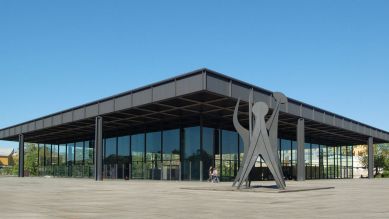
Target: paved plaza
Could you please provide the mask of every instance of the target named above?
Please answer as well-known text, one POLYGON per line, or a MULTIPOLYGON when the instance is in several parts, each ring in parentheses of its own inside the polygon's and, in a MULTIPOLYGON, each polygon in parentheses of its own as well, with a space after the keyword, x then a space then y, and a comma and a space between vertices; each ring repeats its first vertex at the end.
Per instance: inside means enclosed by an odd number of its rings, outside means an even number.
MULTIPOLYGON (((303 182, 287 181, 287 185, 291 187, 336 187, 331 189, 298 192, 278 193, 270 190, 261 192, 213 191, 205 188, 227 188, 232 183, 223 183, 217 184, 194 182, 138 181, 110 181, 96 182, 90 179, 29 178, 0 177, 0 218, 158 218, 297 218, 389 218, 389 180, 385 179, 323 180, 307 181, 303 182), (195 190, 187 188, 204 188, 195 190)), ((273 182, 265 182, 266 186, 273 182)))

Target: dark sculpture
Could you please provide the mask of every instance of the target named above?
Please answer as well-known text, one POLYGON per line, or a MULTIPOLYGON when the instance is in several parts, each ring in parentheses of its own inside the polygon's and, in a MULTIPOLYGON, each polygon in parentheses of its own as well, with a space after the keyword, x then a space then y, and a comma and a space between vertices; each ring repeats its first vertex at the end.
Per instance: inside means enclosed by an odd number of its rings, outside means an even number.
POLYGON ((237 102, 234 113, 233 122, 236 129, 243 140, 244 146, 244 157, 233 185, 241 188, 243 182, 247 181, 250 172, 260 155, 267 165, 274 178, 279 189, 285 189, 286 187, 279 157, 277 151, 277 143, 278 121, 280 105, 288 102, 286 96, 278 92, 273 93, 273 96, 276 101, 276 105, 270 118, 265 123, 265 117, 270 109, 267 104, 263 102, 257 102, 252 106, 253 93, 251 91, 249 99, 249 131, 241 125, 238 120, 238 112, 240 100, 237 102), (253 114, 255 118, 251 118, 253 114), (252 124, 254 120, 254 127, 252 124))

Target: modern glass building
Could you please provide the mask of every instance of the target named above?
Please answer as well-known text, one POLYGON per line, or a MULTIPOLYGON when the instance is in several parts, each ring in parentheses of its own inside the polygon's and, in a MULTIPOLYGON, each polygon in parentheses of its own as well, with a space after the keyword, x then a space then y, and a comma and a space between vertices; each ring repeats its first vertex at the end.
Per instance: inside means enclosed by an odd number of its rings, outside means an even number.
MULTIPOLYGON (((20 141, 20 157, 24 158, 24 142, 36 143, 40 175, 51 175, 61 177, 89 177, 97 180, 108 179, 188 180, 207 180, 210 166, 218 167, 222 181, 231 181, 235 178, 243 157, 244 146, 241 139, 233 127, 232 118, 236 102, 239 97, 242 101, 239 119, 243 125, 248 126, 248 95, 253 90, 254 100, 267 103, 271 109, 275 106, 271 91, 260 88, 207 69, 201 69, 183 75, 50 115, 0 130, 0 140, 20 141)), ((367 144, 369 148, 369 175, 372 176, 373 158, 373 143, 382 143, 389 142, 389 133, 296 100, 289 98, 288 103, 281 107, 278 130, 278 153, 285 177, 289 179, 330 179, 353 178, 353 145, 367 144)), ((259 158, 250 175, 251 180, 271 180, 272 177, 265 163, 259 158)), ((19 175, 24 177, 24 171, 20 171, 19 175)), ((20 158, 20 166, 25 162, 20 158)))

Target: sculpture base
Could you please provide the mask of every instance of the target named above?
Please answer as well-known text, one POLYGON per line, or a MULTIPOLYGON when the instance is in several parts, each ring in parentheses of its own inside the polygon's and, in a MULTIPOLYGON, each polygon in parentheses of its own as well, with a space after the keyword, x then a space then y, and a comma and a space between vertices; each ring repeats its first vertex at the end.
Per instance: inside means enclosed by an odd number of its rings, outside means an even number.
POLYGON ((210 186, 188 187, 183 187, 180 189, 191 190, 195 190, 216 191, 220 191, 243 192, 274 193, 279 193, 298 192, 311 191, 320 190, 335 189, 335 187, 330 187, 310 186, 302 186, 304 185, 299 186, 297 185, 287 186, 287 188, 283 190, 279 189, 275 186, 253 186, 248 188, 242 187, 240 190, 235 187, 224 185, 216 185, 214 186, 210 186))

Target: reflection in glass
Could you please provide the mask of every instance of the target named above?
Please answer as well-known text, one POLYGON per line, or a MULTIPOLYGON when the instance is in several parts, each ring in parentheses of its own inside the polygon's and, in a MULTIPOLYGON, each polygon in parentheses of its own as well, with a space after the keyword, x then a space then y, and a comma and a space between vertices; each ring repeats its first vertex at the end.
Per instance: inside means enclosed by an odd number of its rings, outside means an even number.
POLYGON ((108 138, 103 142, 105 142, 104 147, 104 164, 106 165, 115 164, 116 162, 116 153, 117 155, 116 148, 116 138, 108 138))
POLYGON ((72 165, 74 160, 74 143, 70 143, 68 144, 67 145, 67 163, 68 165, 72 165))
POLYGON ((237 173, 238 163, 238 135, 237 133, 232 131, 222 130, 222 135, 221 139, 222 139, 221 143, 222 149, 221 148, 222 154, 222 163, 221 170, 218 171, 221 172, 221 179, 224 180, 231 180, 235 177, 237 173))
POLYGON ((58 163, 58 145, 52 145, 52 156, 51 154, 52 160, 52 165, 57 165, 58 163))
POLYGON ((203 151, 201 161, 202 159, 203 165, 203 178, 204 180, 209 178, 209 170, 211 166, 214 166, 214 158, 215 138, 215 130, 216 129, 212 128, 203 127, 202 141, 203 147, 203 151))
POLYGON ((163 145, 162 143, 163 149, 163 171, 162 176, 164 180, 179 180, 180 150, 180 131, 179 129, 175 129, 173 130, 169 130, 163 131, 163 145))
POLYGON ((94 142, 92 141, 85 141, 84 144, 85 145, 84 152, 84 163, 88 165, 93 165, 94 161, 94 142))
POLYGON ((79 165, 83 164, 83 159, 84 153, 83 155, 84 148, 83 150, 84 144, 84 142, 77 142, 75 148, 75 162, 78 166, 79 165))
POLYGON ((132 178, 137 179, 145 178, 144 177, 144 173, 143 175, 144 169, 143 165, 144 163, 145 141, 145 136, 146 135, 142 134, 131 135, 131 144, 132 164, 132 169, 131 174, 132 172, 132 178))
POLYGON ((46 144, 45 147, 45 166, 47 166, 51 165, 51 146, 50 144, 46 144))
POLYGON ((59 144, 59 165, 65 165, 66 163, 66 146, 65 144, 61 144, 60 146, 59 144))
POLYGON ((317 144, 312 144, 311 147, 311 158, 312 162, 311 173, 311 178, 314 179, 319 179, 319 145, 317 144))
POLYGON ((184 142, 183 149, 184 158, 183 161, 183 179, 188 180, 199 180, 200 178, 200 127, 190 127, 188 128, 184 128, 184 132, 183 141, 184 142))

